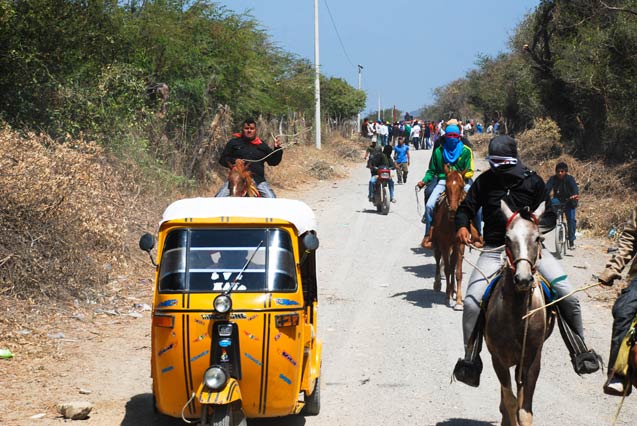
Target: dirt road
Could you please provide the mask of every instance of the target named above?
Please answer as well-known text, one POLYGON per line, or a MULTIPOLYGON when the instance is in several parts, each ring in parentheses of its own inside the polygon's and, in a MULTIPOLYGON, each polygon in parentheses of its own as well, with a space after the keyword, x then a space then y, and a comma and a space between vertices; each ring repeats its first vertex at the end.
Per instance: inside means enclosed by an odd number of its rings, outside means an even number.
MULTIPOLYGON (((378 215, 366 199, 369 171, 360 163, 347 180, 322 183, 315 191, 297 195, 314 209, 318 217, 321 246, 319 250, 320 319, 318 333, 324 341, 322 388, 322 410, 319 416, 248 422, 252 425, 421 425, 474 426, 499 424, 499 386, 485 348, 483 355, 485 363, 481 386, 475 389, 450 380, 454 362, 462 354, 461 313, 447 307, 443 294, 432 291, 434 268, 432 257, 419 248, 423 230, 416 209, 414 185, 424 173, 430 151, 412 151, 413 163, 408 184, 396 186, 397 203, 392 205, 388 216, 378 215)), ((149 312, 144 312, 142 318, 97 316, 90 323, 65 331, 69 341, 61 349, 66 354, 58 363, 34 372, 32 381, 25 385, 10 385, 14 406, 1 405, 0 418, 4 424, 62 424, 51 408, 52 401, 87 399, 96 404, 91 418, 81 423, 89 425, 177 425, 182 423, 153 415, 149 374, 149 312), (29 416, 41 412, 47 414, 42 420, 30 420, 29 416), (91 395, 78 395, 79 388, 91 389, 91 395), (92 327, 100 331, 97 336, 86 331, 92 327), (16 401, 16 394, 24 391, 22 400, 16 401)), ((567 351, 556 329, 545 347, 534 407, 536 425, 611 425, 620 399, 602 395, 603 373, 580 377, 572 371, 567 351)), ((598 301, 605 291, 595 289, 580 295, 588 341, 606 360, 610 335, 611 315, 607 302, 598 301)), ((591 274, 600 270, 606 258, 606 243, 579 238, 577 249, 562 261, 576 287, 590 282, 591 274)), ((629 398, 617 424, 634 424, 637 408, 629 398)), ((143 292, 149 299, 151 291, 147 287, 143 292)))

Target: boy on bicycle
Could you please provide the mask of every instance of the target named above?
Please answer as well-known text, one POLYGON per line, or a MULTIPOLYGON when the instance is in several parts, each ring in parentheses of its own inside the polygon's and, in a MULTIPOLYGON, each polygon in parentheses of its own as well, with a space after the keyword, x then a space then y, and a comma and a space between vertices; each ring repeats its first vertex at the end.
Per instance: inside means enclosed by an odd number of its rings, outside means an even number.
POLYGON ((567 219, 568 235, 568 248, 573 251, 574 247, 574 242, 576 238, 576 217, 575 212, 579 198, 579 193, 578 186, 574 178, 568 174, 568 165, 564 162, 559 162, 556 166, 555 171, 555 175, 550 177, 546 184, 547 194, 553 192, 551 198, 553 205, 561 205, 567 219))

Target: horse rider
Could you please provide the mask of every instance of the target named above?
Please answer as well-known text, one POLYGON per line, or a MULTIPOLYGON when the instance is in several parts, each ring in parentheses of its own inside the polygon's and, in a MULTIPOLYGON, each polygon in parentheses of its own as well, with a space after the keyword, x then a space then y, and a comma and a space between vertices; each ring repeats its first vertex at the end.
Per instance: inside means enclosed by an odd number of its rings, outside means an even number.
MULTIPOLYGON (((470 222, 479 208, 483 207, 485 249, 479 257, 476 267, 471 275, 464 300, 463 329, 465 356, 457 361, 453 373, 456 379, 470 386, 477 387, 482 369, 482 362, 479 355, 482 343, 481 304, 488 283, 483 274, 490 279, 503 267, 502 256, 507 220, 500 208, 500 201, 504 200, 514 212, 528 206, 532 212, 544 201, 546 205, 545 212, 539 219, 540 230, 544 233, 555 227, 556 217, 549 200, 542 178, 519 162, 516 141, 507 135, 493 137, 489 144, 487 159, 491 168, 479 176, 472 185, 456 214, 457 239, 466 244, 472 243, 472 237, 469 230, 470 222)), ((571 355, 571 361, 577 374, 592 373, 600 368, 601 357, 585 346, 579 300, 572 295, 556 304, 564 330, 563 337, 571 355)), ((555 295, 559 298, 571 292, 572 288, 563 269, 547 249, 543 247, 537 268, 550 284, 555 295)))
MULTIPOLYGON (((264 172, 266 163, 272 166, 278 165, 282 159, 282 150, 280 141, 278 137, 274 139, 274 150, 261 140, 257 135, 257 127, 254 119, 249 118, 244 121, 241 134, 233 134, 234 137, 227 143, 223 150, 219 159, 219 164, 227 168, 231 168, 237 159, 242 159, 249 163, 249 169, 255 182, 258 191, 261 197, 270 198, 277 198, 272 189, 265 179, 264 172)), ((216 197, 226 197, 230 195, 229 184, 227 179, 222 187, 216 195, 216 197)))
POLYGON ((616 299, 612 311, 614 320, 613 325, 608 367, 608 378, 604 386, 604 393, 611 395, 621 396, 630 391, 630 384, 628 380, 615 366, 620 350, 621 344, 637 314, 637 205, 633 208, 631 217, 624 227, 619 239, 619 245, 617 251, 610 260, 598 278, 601 283, 607 286, 612 286, 615 279, 621 278, 620 273, 632 259, 632 263, 629 269, 628 278, 629 284, 616 299))
MULTIPOLYGON (((378 169, 382 166, 391 169, 395 169, 396 166, 391 156, 393 149, 391 145, 385 145, 383 148, 381 153, 377 153, 370 158, 369 166, 372 176, 369 182, 368 199, 372 203, 374 200, 374 186, 378 177, 378 169)), ((392 203, 396 202, 394 195, 394 181, 390 176, 389 185, 390 199, 392 203)))
POLYGON ((461 140, 460 131, 458 126, 454 124, 449 124, 445 129, 444 139, 438 148, 434 149, 430 160, 428 169, 424 177, 416 185, 421 188, 429 184, 434 186, 426 202, 425 217, 425 234, 420 246, 426 249, 432 249, 431 237, 432 235, 432 225, 433 213, 438 197, 444 192, 446 183, 446 177, 444 169, 445 164, 452 170, 460 171, 464 173, 465 185, 464 189, 466 193, 471 185, 470 178, 474 175, 473 154, 470 148, 464 145, 461 140))

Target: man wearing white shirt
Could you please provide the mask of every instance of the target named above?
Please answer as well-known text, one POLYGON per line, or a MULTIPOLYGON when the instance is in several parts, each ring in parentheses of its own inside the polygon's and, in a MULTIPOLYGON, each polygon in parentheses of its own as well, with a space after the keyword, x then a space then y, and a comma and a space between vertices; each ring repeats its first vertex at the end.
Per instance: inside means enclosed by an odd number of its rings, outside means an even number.
POLYGON ((412 142, 416 150, 418 150, 420 146, 420 142, 421 128, 418 121, 415 121, 410 134, 410 139, 412 142))

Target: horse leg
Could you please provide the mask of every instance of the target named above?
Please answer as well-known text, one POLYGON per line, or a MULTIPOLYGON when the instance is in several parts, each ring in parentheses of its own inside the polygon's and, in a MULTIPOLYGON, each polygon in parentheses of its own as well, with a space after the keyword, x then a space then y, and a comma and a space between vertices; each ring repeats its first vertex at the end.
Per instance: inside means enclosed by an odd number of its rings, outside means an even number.
POLYGON ((518 421, 520 426, 532 426, 533 422, 532 402, 536 385, 540 370, 541 362, 541 347, 536 349, 536 354, 525 372, 522 372, 522 385, 518 390, 518 421))
POLYGON ((460 246, 456 245, 454 250, 454 254, 452 262, 455 266, 455 295, 456 299, 454 309, 459 311, 463 309, 462 281, 462 263, 463 259, 464 245, 460 246))
POLYGON ((496 357, 492 354, 492 363, 497 376, 501 385, 501 394, 500 411, 502 415, 502 419, 501 426, 518 426, 516 411, 517 413, 517 400, 513 392, 511 378, 509 369, 502 365, 496 357))
POLYGON ((454 281, 452 263, 452 256, 448 247, 444 252, 444 257, 443 259, 444 263, 444 267, 446 282, 446 292, 447 302, 450 307, 453 306, 453 299, 454 281))
POLYGON ((441 275, 440 268, 441 252, 437 245, 438 244, 434 244, 434 254, 436 267, 434 283, 434 291, 438 292, 439 291, 441 290, 441 275))

